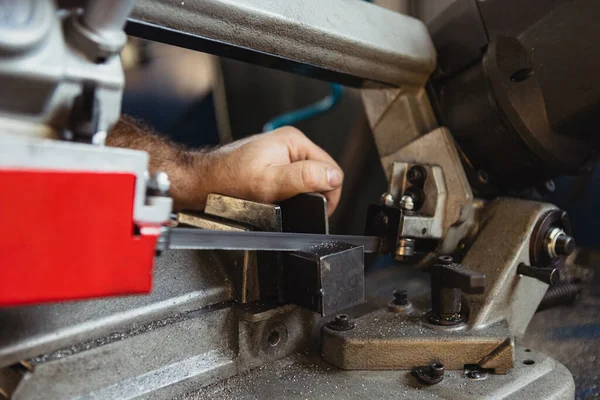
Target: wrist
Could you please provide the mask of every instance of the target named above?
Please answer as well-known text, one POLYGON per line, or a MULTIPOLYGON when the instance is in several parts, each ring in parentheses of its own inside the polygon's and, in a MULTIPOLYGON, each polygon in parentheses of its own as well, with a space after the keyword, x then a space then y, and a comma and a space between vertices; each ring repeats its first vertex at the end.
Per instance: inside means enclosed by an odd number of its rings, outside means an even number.
POLYGON ((174 208, 178 210, 184 209, 193 210, 200 210, 204 209, 208 194, 214 190, 215 184, 213 177, 211 175, 211 166, 212 152, 208 151, 187 151, 179 158, 179 162, 175 170, 175 176, 170 180, 174 183, 171 192, 174 202, 174 208))

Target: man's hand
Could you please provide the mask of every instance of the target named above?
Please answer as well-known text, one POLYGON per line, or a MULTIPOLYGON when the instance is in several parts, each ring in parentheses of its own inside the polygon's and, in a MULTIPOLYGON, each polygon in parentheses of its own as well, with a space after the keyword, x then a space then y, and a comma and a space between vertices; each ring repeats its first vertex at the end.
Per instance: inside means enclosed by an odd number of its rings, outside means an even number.
POLYGON ((275 203, 302 193, 321 192, 327 197, 330 216, 337 207, 341 193, 343 174, 337 163, 323 150, 313 143, 300 131, 292 127, 284 127, 271 132, 255 135, 209 151, 196 151, 183 149, 151 133, 130 118, 122 118, 109 135, 107 141, 107 145, 145 150, 150 154, 150 169, 152 173, 161 170, 167 172, 172 181, 171 192, 177 209, 204 209, 208 193, 218 193, 260 202, 275 203))
POLYGON ((292 127, 284 127, 274 131, 252 136, 227 145, 205 154, 212 172, 208 175, 217 180, 209 183, 215 192, 261 202, 275 203, 301 193, 316 192, 322 193, 327 197, 330 215, 335 209, 340 199, 343 174, 340 167, 327 153, 312 142, 300 131, 292 127))

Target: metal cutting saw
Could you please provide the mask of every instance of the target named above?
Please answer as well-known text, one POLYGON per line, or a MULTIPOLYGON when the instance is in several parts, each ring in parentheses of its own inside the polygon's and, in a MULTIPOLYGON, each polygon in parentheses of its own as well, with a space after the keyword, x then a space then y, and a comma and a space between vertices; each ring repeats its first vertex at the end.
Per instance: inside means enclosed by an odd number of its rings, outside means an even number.
POLYGON ((427 26, 419 20, 359 0, 199 0, 173 1, 149 0, 0 0, 0 345, 0 397, 13 399, 254 398, 351 398, 572 399, 576 389, 570 372, 553 358, 518 344, 549 286, 560 284, 560 272, 575 246, 568 215, 552 204, 522 198, 522 191, 560 174, 585 174, 595 167, 600 142, 595 132, 600 121, 600 85, 593 80, 600 64, 599 25, 600 3, 594 0, 515 1, 511 0, 458 0, 427 26), (149 175, 147 153, 104 146, 106 134, 119 117, 125 77, 119 55, 130 35, 360 88, 365 109, 388 182, 379 201, 365 210, 365 235, 330 235, 324 195, 304 194, 277 204, 263 204, 211 193, 203 213, 173 213, 168 178, 164 173, 149 175), (428 291, 416 297, 400 289, 385 303, 365 299, 365 252, 386 255, 429 276, 428 291))

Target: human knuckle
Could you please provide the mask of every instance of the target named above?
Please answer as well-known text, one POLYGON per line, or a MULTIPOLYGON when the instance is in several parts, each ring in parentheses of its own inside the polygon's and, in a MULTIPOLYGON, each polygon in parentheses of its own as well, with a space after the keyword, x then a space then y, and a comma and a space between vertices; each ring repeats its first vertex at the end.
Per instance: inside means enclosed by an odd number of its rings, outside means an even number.
POLYGON ((308 188, 312 188, 318 185, 319 181, 319 173, 317 169, 310 164, 305 164, 302 168, 301 173, 301 177, 303 186, 308 188))
POLYGON ((292 126, 285 126, 287 127, 282 128, 282 133, 290 137, 295 138, 304 138, 306 137, 304 133, 300 130, 299 129, 292 126))

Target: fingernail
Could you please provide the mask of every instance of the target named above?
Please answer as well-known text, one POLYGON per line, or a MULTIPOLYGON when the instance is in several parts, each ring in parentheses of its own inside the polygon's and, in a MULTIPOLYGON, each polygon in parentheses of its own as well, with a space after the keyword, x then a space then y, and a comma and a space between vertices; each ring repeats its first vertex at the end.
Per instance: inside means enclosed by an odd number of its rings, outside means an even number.
POLYGON ((337 169, 333 168, 328 168, 327 170, 327 174, 328 182, 331 187, 335 188, 339 187, 342 183, 342 176, 341 172, 337 169))

